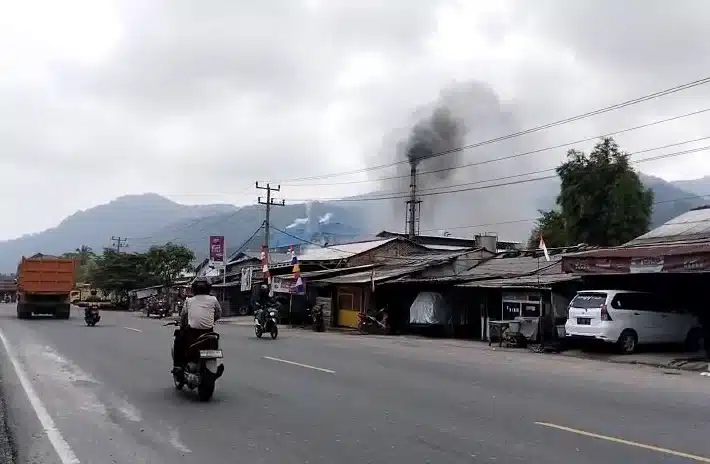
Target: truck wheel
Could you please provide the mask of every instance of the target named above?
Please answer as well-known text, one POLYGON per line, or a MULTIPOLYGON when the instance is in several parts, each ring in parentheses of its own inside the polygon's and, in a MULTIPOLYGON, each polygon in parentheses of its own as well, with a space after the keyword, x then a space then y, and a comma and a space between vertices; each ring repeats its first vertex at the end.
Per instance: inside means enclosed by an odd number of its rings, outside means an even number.
POLYGON ((32 315, 31 311, 27 311, 25 307, 25 305, 18 303, 17 306, 17 315, 18 319, 30 319, 32 315))

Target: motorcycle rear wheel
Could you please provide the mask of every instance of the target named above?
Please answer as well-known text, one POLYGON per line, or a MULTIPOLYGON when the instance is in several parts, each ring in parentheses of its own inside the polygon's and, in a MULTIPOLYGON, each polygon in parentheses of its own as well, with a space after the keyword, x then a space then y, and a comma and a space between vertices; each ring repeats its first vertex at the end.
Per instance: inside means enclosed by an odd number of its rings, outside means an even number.
POLYGON ((180 390, 184 387, 185 383, 183 375, 175 374, 173 374, 174 385, 176 389, 176 390, 180 390))
POLYGON ((261 338, 262 337, 263 333, 262 329, 259 327, 255 327, 255 334, 257 338, 261 338))
POLYGON ((203 380, 199 385, 197 390, 199 400, 203 402, 209 401, 213 395, 215 387, 215 383, 211 381, 207 381, 203 380))

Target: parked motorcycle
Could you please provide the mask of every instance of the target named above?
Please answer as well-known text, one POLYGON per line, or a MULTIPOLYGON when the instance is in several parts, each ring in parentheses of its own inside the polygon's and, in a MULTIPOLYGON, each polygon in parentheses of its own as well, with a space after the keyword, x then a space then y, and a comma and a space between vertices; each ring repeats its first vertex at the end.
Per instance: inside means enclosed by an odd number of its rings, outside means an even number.
MULTIPOLYGON (((186 349, 185 364, 172 371, 175 389, 180 390, 187 386, 189 390, 197 390, 199 401, 210 401, 214 392, 216 380, 220 378, 224 371, 224 366, 220 361, 223 357, 223 353, 219 346, 219 334, 212 332, 201 335, 186 349)), ((178 320, 164 325, 179 325, 178 320)), ((180 329, 174 330, 174 336, 178 336, 180 329)), ((174 346, 170 351, 174 362, 174 346)))
POLYGON ((374 315, 368 314, 363 312, 359 313, 358 331, 362 334, 372 334, 377 333, 386 335, 390 333, 390 329, 387 308, 382 308, 374 315))
POLYGON ((255 315, 254 324, 255 334, 257 338, 261 338, 263 334, 268 332, 272 339, 276 339, 278 335, 278 311, 273 308, 269 308, 259 307, 255 315))
POLYGON ((323 315, 323 311, 321 305, 315 305, 312 310, 311 313, 313 324, 313 331, 317 332, 321 332, 325 331, 325 323, 323 315))
POLYGON ((85 321, 88 326, 92 327, 96 325, 100 320, 99 307, 97 303, 92 303, 85 308, 85 321))

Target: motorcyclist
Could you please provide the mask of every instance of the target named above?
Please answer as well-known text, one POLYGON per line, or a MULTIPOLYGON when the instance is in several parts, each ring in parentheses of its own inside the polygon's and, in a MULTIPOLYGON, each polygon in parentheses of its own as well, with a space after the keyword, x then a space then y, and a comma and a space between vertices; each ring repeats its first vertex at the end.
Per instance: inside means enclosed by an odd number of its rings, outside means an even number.
POLYGON ((257 303, 257 309, 256 316, 260 324, 264 326, 266 322, 267 309, 269 305, 269 290, 267 285, 262 284, 260 289, 259 296, 257 303))
POLYGON ((84 309, 85 309, 85 317, 87 317, 90 313, 92 303, 100 301, 100 299, 97 295, 97 291, 96 289, 92 289, 91 288, 89 297, 87 297, 85 301, 90 304, 88 304, 84 309))
POLYGON ((173 373, 180 369, 185 361, 185 352, 192 342, 202 335, 213 331, 215 321, 221 317, 222 310, 217 298, 211 295, 211 283, 207 278, 199 277, 192 282, 192 292, 194 296, 186 299, 180 314, 180 329, 175 336, 174 345, 174 364, 173 373))

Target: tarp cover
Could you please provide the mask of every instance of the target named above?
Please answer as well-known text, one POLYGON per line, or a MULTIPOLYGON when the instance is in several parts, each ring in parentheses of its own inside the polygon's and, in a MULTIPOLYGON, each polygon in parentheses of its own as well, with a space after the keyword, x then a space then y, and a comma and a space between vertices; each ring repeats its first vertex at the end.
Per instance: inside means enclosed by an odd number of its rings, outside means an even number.
POLYGON ((452 318, 452 312, 451 308, 444 299, 443 295, 437 292, 420 292, 410 307, 410 324, 425 325, 447 325, 451 324, 452 318))

